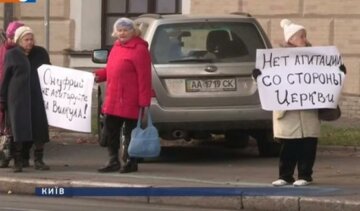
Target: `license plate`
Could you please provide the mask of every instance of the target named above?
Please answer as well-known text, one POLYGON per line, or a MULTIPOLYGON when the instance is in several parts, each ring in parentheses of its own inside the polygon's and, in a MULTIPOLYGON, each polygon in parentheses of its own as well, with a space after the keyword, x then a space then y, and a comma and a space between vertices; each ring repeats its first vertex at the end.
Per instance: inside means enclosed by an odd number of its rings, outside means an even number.
POLYGON ((234 78, 225 78, 223 79, 190 79, 186 80, 186 91, 189 92, 210 92, 229 91, 235 91, 236 89, 236 79, 234 78))

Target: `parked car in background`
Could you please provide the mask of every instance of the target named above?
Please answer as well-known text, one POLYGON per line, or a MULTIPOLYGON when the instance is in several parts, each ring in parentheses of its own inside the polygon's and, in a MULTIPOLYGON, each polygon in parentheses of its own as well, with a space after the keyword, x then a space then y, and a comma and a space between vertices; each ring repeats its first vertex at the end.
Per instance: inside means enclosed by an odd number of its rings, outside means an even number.
MULTIPOLYGON (((166 140, 181 139, 189 140, 194 139, 203 139, 216 134, 224 135, 227 142, 233 146, 246 147, 250 136, 256 139, 260 156, 267 156, 278 155, 279 145, 273 141, 271 113, 261 109, 257 87, 251 77, 252 70, 255 66, 256 49, 272 48, 267 36, 256 19, 247 14, 236 14, 209 16, 144 14, 134 20, 142 32, 142 36, 148 43, 152 58, 152 74, 153 94, 150 108, 154 123, 158 129, 161 137, 166 140)), ((107 53, 103 50, 94 50, 93 57, 94 62, 106 62, 107 53)))

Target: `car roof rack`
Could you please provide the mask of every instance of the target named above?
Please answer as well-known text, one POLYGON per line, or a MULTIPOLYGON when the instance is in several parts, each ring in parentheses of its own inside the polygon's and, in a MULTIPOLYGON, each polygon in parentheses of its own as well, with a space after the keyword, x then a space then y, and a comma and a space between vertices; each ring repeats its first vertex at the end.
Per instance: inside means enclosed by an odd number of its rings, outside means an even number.
POLYGON ((252 17, 250 13, 242 12, 231 12, 230 14, 236 15, 240 15, 248 17, 252 17))
POLYGON ((158 14, 150 13, 146 14, 144 14, 137 16, 140 17, 149 17, 158 19, 162 18, 162 15, 158 14))

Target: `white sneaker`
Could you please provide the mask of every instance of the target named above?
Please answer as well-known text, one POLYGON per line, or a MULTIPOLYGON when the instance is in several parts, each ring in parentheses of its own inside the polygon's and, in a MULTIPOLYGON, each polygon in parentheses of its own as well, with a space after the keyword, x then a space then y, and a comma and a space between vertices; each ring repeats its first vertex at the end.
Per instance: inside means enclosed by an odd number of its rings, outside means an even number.
POLYGON ((273 186, 284 186, 289 184, 289 183, 282 179, 279 179, 274 181, 272 183, 273 186))
POLYGON ((310 184, 312 182, 308 181, 305 181, 307 180, 299 179, 301 180, 297 180, 292 184, 295 186, 305 186, 310 184))

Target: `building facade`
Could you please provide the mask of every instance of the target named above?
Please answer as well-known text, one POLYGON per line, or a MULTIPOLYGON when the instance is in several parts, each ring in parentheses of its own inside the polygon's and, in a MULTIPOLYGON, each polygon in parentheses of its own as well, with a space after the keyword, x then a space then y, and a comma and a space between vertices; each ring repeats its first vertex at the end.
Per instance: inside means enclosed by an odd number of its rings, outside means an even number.
MULTIPOLYGON (((341 106, 344 116, 355 118, 360 118, 360 18, 360 7, 359 0, 262 0, 224 0, 220 1, 208 0, 71 0, 50 0, 50 23, 49 50, 53 64, 67 67, 88 69, 98 66, 91 62, 90 57, 91 50, 103 47, 110 42, 109 37, 109 31, 114 20, 120 16, 133 16, 144 13, 217 14, 235 12, 247 12, 258 19, 269 36, 274 47, 277 47, 283 38, 282 30, 279 23, 282 18, 288 18, 306 27, 309 33, 308 38, 312 44, 321 46, 332 45, 337 46, 342 55, 348 71, 341 101, 341 106)), ((45 36, 44 13, 47 0, 37 0, 37 4, 13 4, 13 16, 33 28, 36 34, 36 40, 39 45, 45 45, 45 36)), ((4 13, 0 13, 0 25, 4 23, 4 13)), ((0 2, 0 12, 5 10, 4 4, 0 2)))

